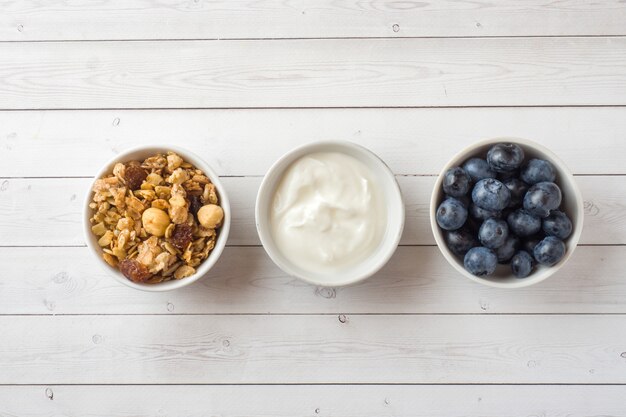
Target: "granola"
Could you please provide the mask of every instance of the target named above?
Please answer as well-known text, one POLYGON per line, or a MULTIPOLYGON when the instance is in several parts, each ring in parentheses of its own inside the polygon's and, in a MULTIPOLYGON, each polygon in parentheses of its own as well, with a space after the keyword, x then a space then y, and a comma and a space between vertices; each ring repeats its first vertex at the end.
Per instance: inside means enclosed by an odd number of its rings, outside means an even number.
POLYGON ((188 277, 194 274, 198 266, 207 258, 214 247, 224 216, 215 187, 204 173, 173 152, 157 154, 142 161, 132 161, 115 165, 111 174, 96 180, 92 188, 93 196, 89 206, 93 211, 90 219, 93 233, 97 236, 103 259, 111 266, 117 268, 131 281, 151 284, 188 277))

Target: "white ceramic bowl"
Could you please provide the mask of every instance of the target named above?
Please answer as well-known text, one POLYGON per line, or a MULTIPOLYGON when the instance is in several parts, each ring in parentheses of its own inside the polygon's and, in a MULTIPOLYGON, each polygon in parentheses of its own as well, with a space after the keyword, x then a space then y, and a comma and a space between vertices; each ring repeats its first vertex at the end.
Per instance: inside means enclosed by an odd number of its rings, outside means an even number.
POLYGON ((308 144, 294 149, 284 155, 274 163, 265 176, 260 187, 256 202, 255 213, 257 230, 264 249, 277 266, 290 275, 297 277, 312 284, 324 286, 342 286, 352 284, 364 280, 378 271, 390 258, 398 245, 404 226, 405 211, 401 191, 392 172, 380 158, 364 147, 347 141, 327 141, 308 144), (387 226, 381 242, 373 254, 363 261, 340 272, 330 274, 310 272, 296 265, 283 255, 274 242, 270 226, 271 208, 276 188, 280 182, 286 169, 294 162, 305 155, 316 152, 339 152, 354 157, 366 165, 380 182, 380 189, 384 191, 384 199, 387 210, 387 226))
POLYGON ((134 160, 142 160, 159 152, 164 153, 171 151, 175 152, 187 162, 202 170, 215 186, 220 200, 220 205, 224 212, 224 221, 219 231, 215 246, 208 256, 196 269, 196 273, 191 276, 178 280, 174 280, 153 284, 134 283, 128 279, 116 268, 111 267, 102 259, 102 250, 98 244, 98 240, 91 230, 91 224, 89 220, 94 210, 89 208, 89 204, 92 200, 93 194, 91 190, 93 184, 91 184, 85 199, 84 210, 84 232, 87 245, 98 261, 109 273, 114 279, 123 284, 136 289, 147 291, 167 291, 183 287, 193 283, 205 275, 213 266, 220 256, 226 244, 228 237, 231 220, 231 214, 228 196, 217 175, 201 158, 189 151, 173 146, 145 146, 135 148, 122 152, 105 164, 95 177, 97 179, 111 173, 115 164, 119 162, 128 162, 134 160))
POLYGON ((431 196, 430 213, 430 222, 436 242, 441 252, 446 259, 459 273, 472 280, 492 287, 509 288, 522 288, 543 281, 560 269, 571 256, 579 240, 582 231, 584 213, 582 196, 573 176, 561 160, 548 149, 537 143, 524 139, 504 137, 484 140, 474 144, 464 149, 452 158, 443 168, 436 182, 431 196), (443 175, 449 168, 462 165, 466 160, 472 157, 478 157, 485 158, 488 149, 493 145, 502 142, 516 143, 522 147, 525 153, 525 161, 534 158, 549 160, 554 166, 557 172, 556 182, 562 190, 563 197, 561 207, 571 220, 573 225, 572 234, 565 240, 567 251, 562 260, 552 267, 538 265, 528 277, 521 279, 515 277, 510 270, 510 265, 499 265, 493 275, 484 277, 478 277, 465 270, 462 258, 455 255, 448 248, 445 241, 444 232, 438 225, 436 221, 436 211, 444 196, 442 188, 443 175))

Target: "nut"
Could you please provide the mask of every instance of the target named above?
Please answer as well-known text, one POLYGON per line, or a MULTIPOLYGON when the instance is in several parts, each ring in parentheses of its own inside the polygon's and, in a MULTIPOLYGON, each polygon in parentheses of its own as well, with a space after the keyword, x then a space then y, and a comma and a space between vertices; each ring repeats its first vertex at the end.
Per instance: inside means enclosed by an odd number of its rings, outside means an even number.
POLYGON ((221 223, 223 219, 224 215, 223 209, 219 206, 212 204, 208 204, 200 208, 197 214, 198 220, 203 227, 211 229, 218 227, 221 223))
POLYGON ((216 228, 223 222, 224 212, 219 206, 215 187, 205 173, 172 152, 157 154, 143 160, 117 163, 110 174, 94 182, 92 200, 88 206, 93 211, 90 220, 92 231, 101 248, 103 260, 111 266, 117 268, 130 280, 152 284, 175 279, 181 279, 194 274, 197 267, 208 258, 215 245, 217 234, 216 228), (197 213, 203 208, 202 217, 203 226, 197 213))
POLYGON ((144 227, 147 232, 155 236, 160 237, 164 236, 166 228, 170 225, 170 219, 167 213, 160 209, 152 207, 146 210, 145 210, 142 216, 142 222, 144 227))

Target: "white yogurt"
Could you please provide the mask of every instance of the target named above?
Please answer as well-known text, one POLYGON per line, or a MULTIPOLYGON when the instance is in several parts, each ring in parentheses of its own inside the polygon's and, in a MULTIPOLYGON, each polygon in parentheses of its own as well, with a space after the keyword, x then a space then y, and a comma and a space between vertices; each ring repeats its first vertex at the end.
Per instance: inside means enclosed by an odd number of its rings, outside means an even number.
POLYGON ((318 272, 331 272, 352 266, 372 254, 381 242, 386 226, 386 208, 379 185, 369 168, 356 158, 337 152, 320 152, 303 156, 288 167, 275 192, 271 216, 271 230, 276 245, 283 255, 296 265, 306 270, 318 272))

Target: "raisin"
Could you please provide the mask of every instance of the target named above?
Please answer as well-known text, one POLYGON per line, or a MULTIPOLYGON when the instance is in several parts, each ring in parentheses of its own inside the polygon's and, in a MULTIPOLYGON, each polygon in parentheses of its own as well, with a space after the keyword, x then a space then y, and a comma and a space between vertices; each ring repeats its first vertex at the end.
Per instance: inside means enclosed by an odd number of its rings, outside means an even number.
POLYGON ((141 185, 148 175, 147 171, 139 166, 135 165, 127 165, 125 168, 124 178, 128 186, 131 190, 135 190, 140 189, 141 185))
POLYGON ((192 214, 196 217, 199 210, 203 205, 202 201, 201 200, 201 192, 197 191, 191 191, 187 193, 187 197, 189 202, 189 209, 192 214))
POLYGON ((137 283, 141 283, 147 281, 152 275, 149 271, 147 267, 136 260, 127 258, 119 263, 119 268, 122 273, 130 280, 137 283))
POLYGON ((177 224, 174 229, 174 230, 170 239, 170 243, 180 250, 183 251, 193 239, 193 227, 186 224, 177 224))

